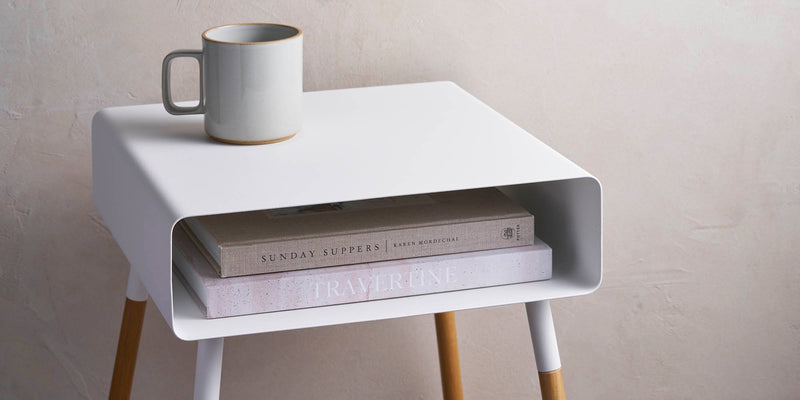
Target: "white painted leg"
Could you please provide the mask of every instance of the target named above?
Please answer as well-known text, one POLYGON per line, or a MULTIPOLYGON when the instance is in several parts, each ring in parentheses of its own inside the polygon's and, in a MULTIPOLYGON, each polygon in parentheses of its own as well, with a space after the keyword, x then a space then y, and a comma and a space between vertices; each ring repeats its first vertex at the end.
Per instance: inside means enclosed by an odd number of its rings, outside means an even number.
POLYGON ((148 296, 147 291, 140 279, 133 266, 131 266, 129 272, 129 276, 127 284, 126 297, 132 301, 143 302, 147 300, 148 296))
POLYGON ((565 395, 561 370, 561 364, 549 300, 535 302, 527 303, 526 308, 533 344, 543 400, 565 400, 565 395))
POLYGON ((561 368, 560 356, 558 349, 554 325, 549 301, 545 300, 536 302, 527 303, 526 308, 535 355, 538 372, 550 372, 561 368))
POLYGON ((194 386, 194 400, 219 400, 221 376, 223 348, 223 338, 212 338, 198 341, 198 345, 196 363, 196 370, 194 386))

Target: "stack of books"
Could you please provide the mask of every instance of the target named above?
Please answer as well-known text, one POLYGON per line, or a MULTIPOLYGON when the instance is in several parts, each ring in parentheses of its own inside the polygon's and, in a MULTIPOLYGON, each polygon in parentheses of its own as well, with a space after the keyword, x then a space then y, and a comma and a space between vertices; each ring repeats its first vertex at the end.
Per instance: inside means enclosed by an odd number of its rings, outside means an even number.
POLYGON ((400 297, 550 279, 552 272, 552 250, 534 235, 534 217, 495 188, 490 188, 309 206, 187 218, 180 222, 173 236, 173 261, 179 276, 191 291, 208 318, 216 318, 400 297))

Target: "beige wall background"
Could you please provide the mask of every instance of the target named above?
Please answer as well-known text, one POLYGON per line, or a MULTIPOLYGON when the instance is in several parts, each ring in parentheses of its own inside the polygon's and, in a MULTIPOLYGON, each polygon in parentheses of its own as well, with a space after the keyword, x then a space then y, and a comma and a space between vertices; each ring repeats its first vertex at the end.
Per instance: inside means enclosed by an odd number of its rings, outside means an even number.
MULTIPOLYGON (((572 399, 800 399, 800 39, 800 3, 793 1, 375 1, 211 2, 194 0, 122 2, 7 0, 0 9, 0 399, 99 399, 107 396, 124 299, 128 264, 91 203, 90 119, 102 107, 160 102, 160 62, 174 48, 200 48, 200 33, 207 27, 233 22, 266 21, 294 24, 305 30, 305 89, 314 90, 451 79, 597 176, 604 183, 604 284, 594 295, 553 301, 568 396, 572 399)), ((433 316, 410 318, 226 339, 223 371, 222 398, 436 399, 441 397, 433 316)), ((470 399, 526 399, 539 397, 535 365, 523 306, 517 305, 457 313, 465 396, 470 399)), ((132 395, 139 399, 191 398, 196 345, 175 338, 152 303, 148 308, 132 395)), ((187 61, 177 85, 184 99, 195 96, 196 70, 187 61)))

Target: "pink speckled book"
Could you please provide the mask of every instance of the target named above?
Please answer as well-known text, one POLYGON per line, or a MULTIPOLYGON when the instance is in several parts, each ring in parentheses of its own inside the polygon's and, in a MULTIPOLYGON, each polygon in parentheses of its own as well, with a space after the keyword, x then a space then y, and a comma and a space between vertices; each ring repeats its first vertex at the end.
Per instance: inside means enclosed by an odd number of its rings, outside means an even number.
POLYGON ((216 318, 400 297, 483 287, 550 279, 552 271, 552 252, 549 246, 537 238, 534 244, 528 246, 359 264, 224 278, 218 276, 208 257, 204 256, 183 229, 175 229, 173 243, 173 262, 187 287, 191 289, 209 318, 216 318))

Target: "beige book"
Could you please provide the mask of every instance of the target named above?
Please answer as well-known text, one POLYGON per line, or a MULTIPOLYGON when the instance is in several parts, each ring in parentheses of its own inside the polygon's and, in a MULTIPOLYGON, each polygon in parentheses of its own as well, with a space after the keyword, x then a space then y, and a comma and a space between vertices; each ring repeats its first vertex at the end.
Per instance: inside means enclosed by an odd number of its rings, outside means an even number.
POLYGON ((533 216, 496 189, 490 188, 339 203, 187 218, 186 224, 196 240, 219 268, 220 277, 228 277, 408 258, 531 245, 534 240, 533 216))

